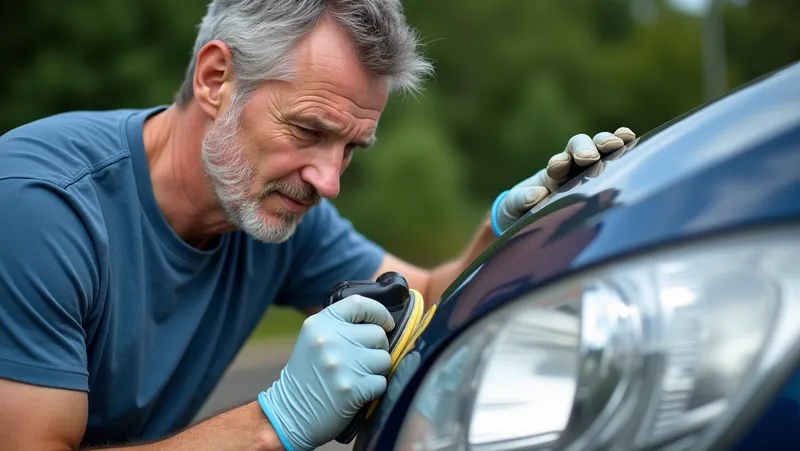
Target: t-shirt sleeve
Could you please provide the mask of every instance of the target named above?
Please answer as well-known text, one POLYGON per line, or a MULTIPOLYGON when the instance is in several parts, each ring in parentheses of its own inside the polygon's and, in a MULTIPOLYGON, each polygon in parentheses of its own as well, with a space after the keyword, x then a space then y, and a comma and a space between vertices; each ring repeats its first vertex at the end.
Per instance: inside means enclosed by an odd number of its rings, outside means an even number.
POLYGON ((300 309, 321 307, 328 292, 335 284, 347 280, 367 280, 374 276, 383 259, 385 252, 380 246, 369 240, 355 229, 350 221, 341 216, 335 206, 327 200, 323 200, 320 204, 312 209, 302 221, 294 238, 294 249, 285 289, 275 304, 290 306, 300 309))
POLYGON ((80 204, 67 190, 46 182, 17 178, 0 180, 0 377, 37 385, 88 391, 87 353, 85 339, 84 321, 96 295, 99 280, 93 243, 80 213, 80 204))

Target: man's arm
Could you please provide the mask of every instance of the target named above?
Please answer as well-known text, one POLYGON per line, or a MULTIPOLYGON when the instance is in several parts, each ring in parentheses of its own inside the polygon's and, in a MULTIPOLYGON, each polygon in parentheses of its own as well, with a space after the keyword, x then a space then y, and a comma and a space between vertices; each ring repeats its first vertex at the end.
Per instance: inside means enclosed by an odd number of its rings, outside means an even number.
POLYGON ((223 413, 161 441, 140 445, 103 448, 79 448, 86 427, 88 414, 87 393, 80 391, 51 388, 26 384, 5 379, 0 379, 0 430, 0 449, 11 451, 71 451, 88 449, 154 451, 206 451, 280 451, 284 450, 274 431, 256 401, 223 413))
POLYGON ((31 385, 0 378, 0 399, 4 399, 0 406, 0 449, 12 451, 56 451, 77 450, 86 426, 88 411, 87 397, 86 392, 31 385))
POLYGON ((468 245, 462 253, 455 258, 429 270, 416 266, 393 255, 387 253, 380 266, 373 277, 374 280, 381 274, 388 271, 395 271, 401 273, 408 280, 409 286, 418 290, 423 296, 427 310, 430 306, 439 302, 439 297, 463 270, 477 258, 496 238, 491 228, 491 222, 488 214, 480 224, 468 245))

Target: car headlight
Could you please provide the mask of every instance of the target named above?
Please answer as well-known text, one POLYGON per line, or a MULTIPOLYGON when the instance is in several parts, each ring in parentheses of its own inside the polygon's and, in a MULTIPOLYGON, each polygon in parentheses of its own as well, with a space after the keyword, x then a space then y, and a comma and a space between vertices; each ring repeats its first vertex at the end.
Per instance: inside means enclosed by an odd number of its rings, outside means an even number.
POLYGON ((441 354, 416 393, 400 433, 399 447, 413 450, 622 449, 631 450, 670 445, 679 449, 697 449, 699 441, 742 412, 746 402, 798 343, 800 316, 800 231, 786 230, 719 238, 621 261, 562 280, 497 309, 461 333, 441 354))

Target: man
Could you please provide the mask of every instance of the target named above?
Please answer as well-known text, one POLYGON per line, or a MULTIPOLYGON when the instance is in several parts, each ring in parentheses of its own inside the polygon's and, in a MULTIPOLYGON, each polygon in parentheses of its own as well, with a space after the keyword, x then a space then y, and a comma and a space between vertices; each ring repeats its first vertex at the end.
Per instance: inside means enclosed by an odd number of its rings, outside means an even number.
POLYGON ((0 274, 0 449, 34 451, 121 447, 135 442, 140 450, 308 450, 334 439, 363 405, 384 393, 390 361, 385 333, 394 327, 388 311, 374 300, 354 296, 320 312, 326 290, 341 280, 373 278, 387 270, 399 271, 432 302, 451 280, 500 233, 563 181, 572 163, 588 164, 633 138, 629 130, 573 137, 565 151, 553 157, 548 167, 497 198, 489 217, 460 257, 429 272, 394 258, 356 232, 328 201, 339 193, 339 179, 357 148, 370 146, 389 94, 395 90, 415 91, 432 66, 417 54, 416 37, 403 21, 399 0, 241 0, 214 0, 203 22, 184 85, 173 105, 145 110, 65 113, 23 125, 0 139, 0 274), (191 427, 187 426, 268 306, 274 303, 303 309, 310 314, 279 380, 247 403, 191 427))

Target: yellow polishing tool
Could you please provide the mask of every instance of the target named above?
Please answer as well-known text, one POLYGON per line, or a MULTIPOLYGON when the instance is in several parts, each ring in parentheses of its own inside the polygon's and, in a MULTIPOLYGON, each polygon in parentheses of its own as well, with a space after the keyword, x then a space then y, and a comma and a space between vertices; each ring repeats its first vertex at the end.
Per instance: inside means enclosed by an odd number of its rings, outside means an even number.
MULTIPOLYGON (((387 272, 378 277, 375 281, 353 281, 343 282, 333 287, 324 304, 326 307, 349 296, 357 294, 376 300, 386 306, 395 321, 395 328, 387 335, 392 363, 387 379, 391 377, 402 359, 414 346, 417 339, 428 324, 436 309, 435 305, 425 312, 424 300, 422 296, 417 290, 409 288, 406 279, 397 272, 387 272)), ((380 401, 379 399, 373 401, 359 412, 344 431, 336 439, 339 443, 346 444, 351 442, 357 434, 361 423, 370 416, 380 401)))
MULTIPOLYGON (((387 377, 387 381, 392 376, 403 358, 414 346, 418 337, 427 326, 436 308, 435 304, 424 314, 424 301, 421 294, 412 288, 410 291, 411 299, 410 303, 414 304, 410 309, 411 316, 403 328, 395 345, 391 348, 391 355, 392 365, 387 377)), ((374 401, 369 405, 365 418, 369 418, 379 403, 380 399, 374 401)))

